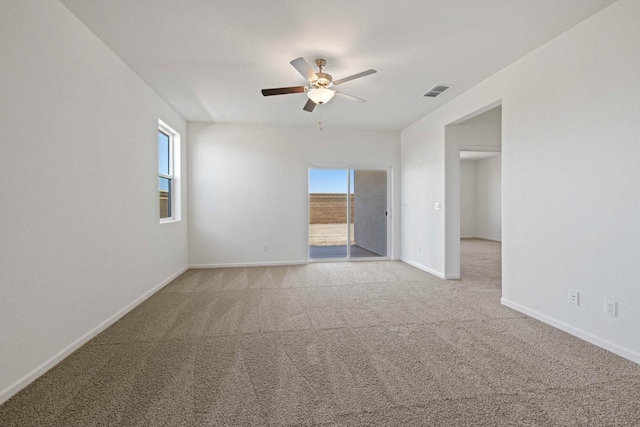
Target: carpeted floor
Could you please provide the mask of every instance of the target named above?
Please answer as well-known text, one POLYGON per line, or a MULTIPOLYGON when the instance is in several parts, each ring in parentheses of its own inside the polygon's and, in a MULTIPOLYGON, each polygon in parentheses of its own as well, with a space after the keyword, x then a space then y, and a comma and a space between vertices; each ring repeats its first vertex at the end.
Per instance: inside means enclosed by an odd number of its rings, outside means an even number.
POLYGON ((0 407, 0 426, 83 426, 354 425, 497 426, 536 425, 625 426, 640 425, 640 366, 500 305, 500 244, 470 239, 462 243, 463 281, 443 281, 400 262, 315 263, 303 266, 190 270, 0 407))

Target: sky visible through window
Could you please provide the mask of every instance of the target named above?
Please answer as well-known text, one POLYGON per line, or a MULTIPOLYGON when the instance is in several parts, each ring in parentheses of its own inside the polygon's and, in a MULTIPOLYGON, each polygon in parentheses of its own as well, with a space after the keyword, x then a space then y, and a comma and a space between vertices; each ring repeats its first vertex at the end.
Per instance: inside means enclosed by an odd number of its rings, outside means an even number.
MULTIPOLYGON (((161 132, 158 132, 158 144, 159 174, 169 175, 169 150, 170 148, 169 137, 161 132)), ((160 179, 159 182, 160 187, 160 191, 168 191, 169 184, 169 180, 164 179, 160 179)))
MULTIPOLYGON (((347 169, 311 169, 309 173, 309 193, 336 193, 345 194, 347 189, 347 169)), ((351 190, 353 193, 353 170, 350 170, 351 190)))

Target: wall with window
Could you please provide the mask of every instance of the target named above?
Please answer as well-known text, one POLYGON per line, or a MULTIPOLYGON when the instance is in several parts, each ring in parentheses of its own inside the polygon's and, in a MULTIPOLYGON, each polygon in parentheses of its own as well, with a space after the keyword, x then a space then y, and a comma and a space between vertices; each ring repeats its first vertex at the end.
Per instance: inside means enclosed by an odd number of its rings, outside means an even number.
MULTIPOLYGON (((392 167, 393 212, 399 211, 400 132, 333 129, 326 122, 324 129, 250 125, 189 123, 189 255, 191 264, 201 265, 257 264, 303 262, 308 261, 308 167, 323 165, 392 167), (263 249, 264 245, 268 246, 267 253, 263 249)), ((399 216, 393 216, 390 223, 395 237, 400 233, 399 216)), ((390 257, 399 256, 399 240, 395 238, 390 246, 390 257)))
POLYGON ((59 2, 4 1, 0 18, 0 112, 2 201, 0 211, 0 402, 28 383, 106 325, 113 321, 187 265, 186 182, 180 182, 183 212, 181 221, 160 224, 158 210, 158 119, 162 120, 186 138, 186 125, 183 119, 173 110, 90 31, 59 2))

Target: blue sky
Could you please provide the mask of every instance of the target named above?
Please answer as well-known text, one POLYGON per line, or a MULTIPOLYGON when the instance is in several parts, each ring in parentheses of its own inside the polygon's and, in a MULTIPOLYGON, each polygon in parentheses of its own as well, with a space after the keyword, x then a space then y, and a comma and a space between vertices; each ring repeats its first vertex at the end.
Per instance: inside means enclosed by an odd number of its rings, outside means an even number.
MULTIPOLYGON (((159 173, 165 174, 165 175, 169 173, 169 138, 161 132, 158 132, 158 145, 159 173)), ((168 179, 159 178, 159 186, 161 191, 168 191, 168 179)))
MULTIPOLYGON (((309 173, 309 193, 346 193, 347 187, 347 169, 311 169, 309 173)), ((351 170, 351 190, 353 193, 353 170, 351 170)))

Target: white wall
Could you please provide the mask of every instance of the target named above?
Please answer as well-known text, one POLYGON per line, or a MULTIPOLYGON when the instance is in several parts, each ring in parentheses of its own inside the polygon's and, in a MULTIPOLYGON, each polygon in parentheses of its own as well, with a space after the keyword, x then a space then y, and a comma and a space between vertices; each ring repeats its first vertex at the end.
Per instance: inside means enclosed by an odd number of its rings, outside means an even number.
POLYGON ((443 278, 460 278, 460 150, 469 149, 477 151, 499 151, 501 146, 501 121, 502 111, 498 100, 463 117, 440 118, 442 108, 426 117, 434 120, 423 119, 401 131, 402 183, 402 223, 411 225, 402 227, 402 260, 424 270, 443 278), (435 208, 438 202, 440 209, 435 208))
POLYGON ((460 237, 465 238, 481 238, 490 240, 501 241, 501 165, 500 154, 491 157, 478 160, 469 159, 460 161, 460 237))
MULTIPOLYGON (((128 307, 187 265, 187 221, 159 225, 157 165, 157 125, 160 118, 186 137, 186 123, 89 30, 57 1, 4 1, 0 18, 0 132, 1 137, 0 176, 3 200, 0 209, 0 402, 8 398, 75 348, 128 307)), ((186 207, 186 189, 183 182, 182 205, 186 207)))
MULTIPOLYGON (((258 264, 307 262, 308 258, 308 167, 316 165, 323 165, 392 167, 393 212, 398 211, 399 200, 400 144, 400 132, 364 131, 332 129, 327 122, 322 133, 316 128, 296 128, 248 125, 189 123, 189 252, 191 265, 209 265, 258 264), (263 252, 263 245, 268 245, 268 252, 263 252)), ((394 233, 389 256, 394 257, 399 254, 399 217, 393 215, 389 224, 394 233)))
POLYGON ((620 0, 536 50, 402 131, 402 160, 409 159, 408 170, 402 170, 403 203, 408 203, 408 211, 402 217, 402 256, 439 271, 445 267, 440 257, 418 258, 410 246, 416 241, 429 242, 429 251, 442 251, 445 226, 441 211, 433 211, 431 201, 444 196, 445 162, 444 126, 497 104, 502 103, 503 263, 503 303, 640 363, 640 264, 637 260, 640 249, 640 193, 636 189, 640 174, 637 160, 640 156, 640 101, 640 1, 620 0), (618 301, 618 317, 603 314, 604 298, 618 301), (569 305, 568 293, 571 288, 581 292, 581 306, 569 305))
POLYGON ((462 238, 470 238, 477 237, 476 230, 476 166, 477 162, 474 160, 460 160, 460 233, 462 238))
POLYGON ((501 241, 501 155, 491 157, 476 161, 476 175, 475 180, 476 184, 475 237, 497 241, 501 241))

